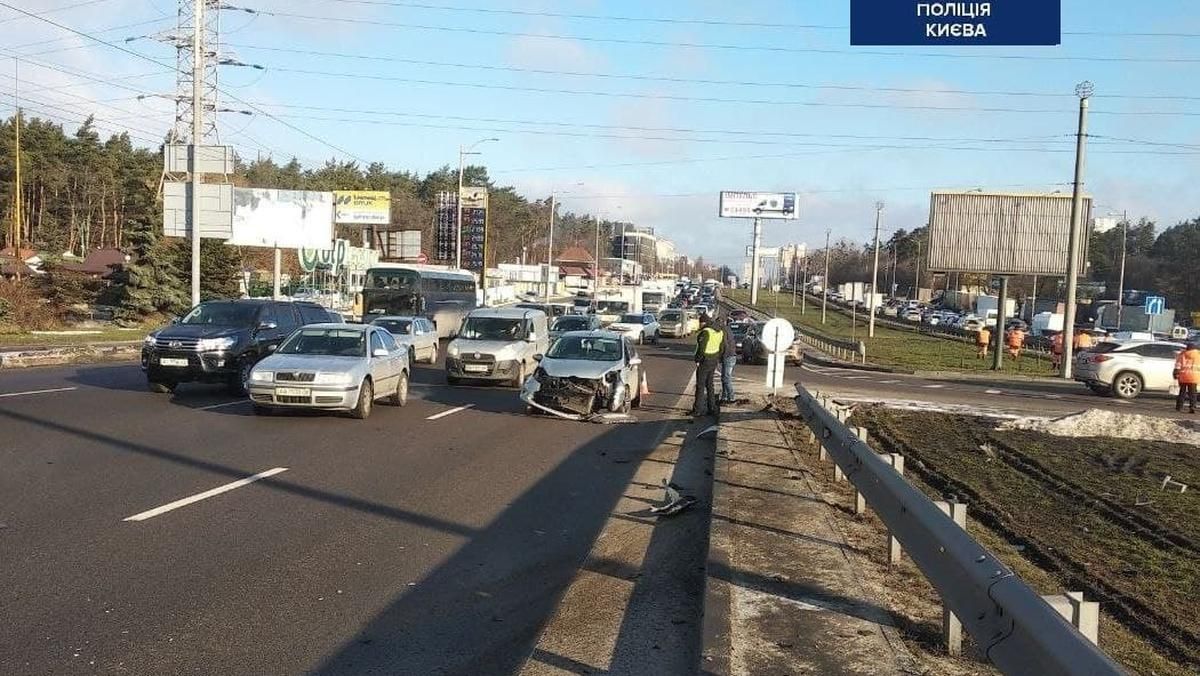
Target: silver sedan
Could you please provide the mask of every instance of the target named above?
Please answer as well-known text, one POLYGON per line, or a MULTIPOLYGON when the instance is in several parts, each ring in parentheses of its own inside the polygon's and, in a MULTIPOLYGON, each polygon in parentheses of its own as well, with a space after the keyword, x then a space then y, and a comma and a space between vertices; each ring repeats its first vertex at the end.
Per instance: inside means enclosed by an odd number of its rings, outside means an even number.
POLYGON ((371 324, 385 328, 394 336, 397 342, 410 350, 410 360, 422 360, 432 365, 437 362, 439 342, 437 330, 429 319, 423 317, 407 316, 382 316, 372 320, 371 324))
POLYGON ((384 399, 397 407, 407 404, 409 384, 409 349, 398 344, 387 330, 372 325, 316 324, 298 328, 273 354, 254 365, 247 383, 251 401, 257 414, 268 414, 276 409, 293 408, 348 411, 356 418, 363 419, 370 415, 375 400, 384 399))

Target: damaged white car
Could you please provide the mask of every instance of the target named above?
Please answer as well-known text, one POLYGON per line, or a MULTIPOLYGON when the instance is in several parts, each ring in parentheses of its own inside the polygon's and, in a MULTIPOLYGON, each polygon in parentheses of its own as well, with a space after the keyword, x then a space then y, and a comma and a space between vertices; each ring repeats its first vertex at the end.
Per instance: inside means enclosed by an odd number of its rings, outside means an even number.
POLYGON ((574 420, 587 420, 610 413, 621 415, 640 406, 643 381, 642 361, 629 340, 620 334, 609 331, 582 331, 564 333, 539 360, 539 366, 525 382, 520 397, 526 404, 528 413, 539 411, 574 420))

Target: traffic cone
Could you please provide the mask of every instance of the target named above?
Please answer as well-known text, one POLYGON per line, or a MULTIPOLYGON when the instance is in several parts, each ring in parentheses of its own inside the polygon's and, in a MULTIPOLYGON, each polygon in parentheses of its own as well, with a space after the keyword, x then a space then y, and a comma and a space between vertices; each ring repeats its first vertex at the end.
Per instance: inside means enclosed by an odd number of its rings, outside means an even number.
POLYGON ((650 395, 650 390, 648 386, 647 378, 644 372, 643 372, 641 380, 640 391, 640 396, 646 396, 650 395))

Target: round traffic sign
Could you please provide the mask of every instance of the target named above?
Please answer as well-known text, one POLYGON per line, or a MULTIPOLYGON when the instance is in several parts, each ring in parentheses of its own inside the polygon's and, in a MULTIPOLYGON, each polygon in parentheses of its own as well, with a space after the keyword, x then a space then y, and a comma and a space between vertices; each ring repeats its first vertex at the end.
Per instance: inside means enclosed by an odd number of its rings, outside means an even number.
POLYGON ((778 354, 790 349, 795 339, 795 332, 793 326, 786 320, 782 318, 775 318, 766 322, 762 330, 762 339, 764 344, 770 352, 778 354))
POLYGON ((428 255, 424 252, 420 252, 415 260, 419 264, 426 264, 428 261, 428 255))

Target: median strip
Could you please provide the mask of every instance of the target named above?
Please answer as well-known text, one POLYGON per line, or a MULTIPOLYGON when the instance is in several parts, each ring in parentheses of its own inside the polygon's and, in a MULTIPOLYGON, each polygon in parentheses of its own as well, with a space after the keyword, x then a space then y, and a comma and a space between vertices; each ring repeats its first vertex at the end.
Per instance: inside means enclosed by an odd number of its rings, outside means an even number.
POLYGON ((465 405, 450 409, 437 414, 432 415, 426 418, 426 420, 435 420, 475 407, 474 403, 465 405))
POLYGON ((126 518, 122 521, 143 521, 211 497, 245 486, 262 479, 287 471, 287 467, 276 467, 242 479, 199 493, 126 518))

